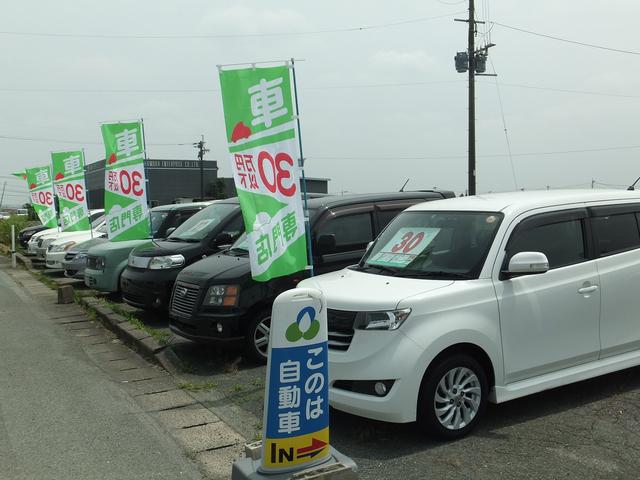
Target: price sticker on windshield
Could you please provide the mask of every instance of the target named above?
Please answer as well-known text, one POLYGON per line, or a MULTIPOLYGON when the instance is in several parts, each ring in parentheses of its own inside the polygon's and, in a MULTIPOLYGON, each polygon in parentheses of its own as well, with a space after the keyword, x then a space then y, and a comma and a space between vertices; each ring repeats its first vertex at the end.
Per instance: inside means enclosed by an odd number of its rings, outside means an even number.
POLYGON ((396 267, 405 267, 409 264, 430 245, 439 232, 439 228, 404 227, 400 228, 387 244, 366 263, 389 266, 396 267))

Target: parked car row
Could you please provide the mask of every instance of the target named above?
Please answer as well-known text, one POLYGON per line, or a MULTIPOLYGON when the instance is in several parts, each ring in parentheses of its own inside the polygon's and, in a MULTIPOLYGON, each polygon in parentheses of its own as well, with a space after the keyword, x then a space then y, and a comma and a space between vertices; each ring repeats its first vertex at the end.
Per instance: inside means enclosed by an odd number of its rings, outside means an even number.
MULTIPOLYGON (((32 234, 27 244, 27 253, 35 256, 39 259, 44 260, 50 244, 58 240, 73 239, 77 234, 84 235, 85 232, 64 232, 60 231, 59 227, 54 228, 47 228, 32 234)), ((103 209, 90 210, 89 218, 93 231, 101 226, 105 220, 103 209)))
MULTIPOLYGON (((640 195, 633 191, 524 192, 453 198, 451 192, 419 192, 318 198, 309 201, 315 277, 305 271, 266 282, 255 282, 251 277, 244 228, 236 198, 207 205, 168 206, 157 230, 165 239, 114 244, 104 241, 83 250, 82 243, 68 253, 87 256, 86 283, 111 292, 121 288, 124 301, 143 308, 168 308, 172 332, 199 343, 239 343, 247 356, 262 363, 266 360, 272 302, 279 293, 297 286, 319 288, 326 296, 328 308, 330 402, 337 409, 377 420, 401 423, 416 421, 429 434, 449 439, 459 438, 475 428, 488 402, 498 403, 640 364, 640 320, 634 302, 640 277, 640 195), (180 215, 171 228, 164 223, 172 215, 180 215), (108 246, 113 244, 115 262, 111 262, 108 246)), ((83 269, 77 264, 66 273, 76 275, 83 269)))

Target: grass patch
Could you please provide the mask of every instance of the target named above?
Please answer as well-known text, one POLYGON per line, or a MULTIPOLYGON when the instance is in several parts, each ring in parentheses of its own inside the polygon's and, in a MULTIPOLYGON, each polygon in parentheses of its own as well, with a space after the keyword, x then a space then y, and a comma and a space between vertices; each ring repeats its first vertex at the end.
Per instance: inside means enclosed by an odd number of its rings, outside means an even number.
POLYGON ((171 333, 150 327, 143 323, 140 319, 127 309, 123 308, 119 305, 101 297, 100 302, 111 309, 113 311, 121 315, 127 319, 127 321, 138 329, 145 332, 158 341, 159 345, 166 346, 171 343, 173 337, 171 333))
POLYGON ((33 272, 32 270, 31 274, 41 282, 47 286, 49 288, 53 290, 57 290, 58 286, 58 284, 49 277, 43 273, 39 272, 33 272))
POLYGON ((197 392, 210 391, 218 386, 217 382, 211 381, 208 381, 199 383, 191 382, 185 382, 178 385, 178 388, 192 392, 197 392))

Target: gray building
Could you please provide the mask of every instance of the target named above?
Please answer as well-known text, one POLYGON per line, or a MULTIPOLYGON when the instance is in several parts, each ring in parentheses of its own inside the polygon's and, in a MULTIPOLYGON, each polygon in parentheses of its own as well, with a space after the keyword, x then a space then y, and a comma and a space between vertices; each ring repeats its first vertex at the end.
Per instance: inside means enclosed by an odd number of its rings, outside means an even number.
MULTIPOLYGON (((195 198, 200 198, 200 162, 196 160, 179 160, 149 159, 145 162, 148 191, 148 196, 151 206, 170 204, 176 199, 184 197, 195 198)), ((86 166, 86 178, 88 193, 89 208, 104 208, 104 186, 105 182, 104 159, 86 166)), ((204 161, 204 186, 205 198, 216 196, 218 182, 217 171, 217 161, 204 161)))
MULTIPOLYGON (((317 193, 328 194, 328 184, 331 179, 325 178, 305 177, 306 185, 308 193, 317 193)), ((236 190, 233 178, 221 177, 219 180, 223 182, 224 188, 224 192, 227 197, 231 197, 236 196, 236 190)))

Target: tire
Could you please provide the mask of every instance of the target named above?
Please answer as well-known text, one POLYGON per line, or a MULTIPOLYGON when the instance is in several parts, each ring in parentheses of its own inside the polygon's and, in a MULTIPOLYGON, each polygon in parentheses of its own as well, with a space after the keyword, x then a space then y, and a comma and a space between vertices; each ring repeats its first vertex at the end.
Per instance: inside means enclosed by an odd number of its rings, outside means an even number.
POLYGON ((256 362, 262 364, 266 364, 267 360, 268 345, 271 317, 271 309, 266 308, 259 311, 250 322, 245 333, 245 345, 244 352, 245 356, 256 362))
POLYGON ((467 354, 453 354, 440 360, 429 368, 423 379, 418 400, 417 411, 417 420, 420 427, 427 435, 441 439, 452 440, 460 438, 468 434, 477 425, 486 407, 488 392, 488 386, 487 375, 484 369, 475 358, 467 354))

